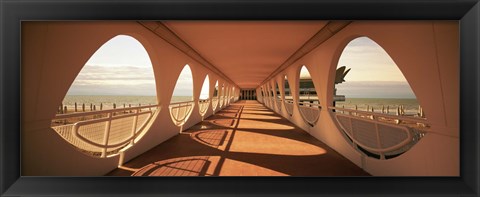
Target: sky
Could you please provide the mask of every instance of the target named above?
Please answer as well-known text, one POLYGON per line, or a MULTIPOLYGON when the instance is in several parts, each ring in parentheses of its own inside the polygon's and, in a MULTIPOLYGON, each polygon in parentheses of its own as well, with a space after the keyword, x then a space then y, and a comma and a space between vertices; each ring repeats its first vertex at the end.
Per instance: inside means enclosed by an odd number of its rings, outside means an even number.
MULTIPOLYGON (((346 46, 339 59, 337 68, 345 65, 347 69, 352 68, 345 78, 345 82, 336 85, 337 91, 337 95, 344 95, 351 98, 416 98, 408 83, 398 67, 385 50, 372 40, 366 37, 360 37, 353 40, 346 46)), ((300 72, 300 76, 305 77, 310 76, 307 69, 303 66, 300 72)))
POLYGON ((210 80, 208 75, 207 75, 204 80, 200 94, 200 99, 208 99, 209 97, 209 88, 210 84, 209 80, 210 80))
POLYGON ((190 65, 186 65, 181 71, 177 81, 173 92, 173 96, 192 96, 193 94, 193 78, 191 70, 189 66, 190 65))
MULTIPOLYGON (((152 65, 147 52, 140 42, 132 37, 124 35, 119 35, 108 41, 98 49, 86 63, 74 81, 66 95, 127 95, 150 96, 155 96, 156 92, 154 76, 152 65)), ((181 72, 179 76, 174 89, 173 96, 193 96, 193 88, 192 73, 190 68, 187 64, 181 72)), ((208 94, 209 80, 207 75, 207 79, 202 87, 201 98, 208 98, 208 94)))
MULTIPOLYGON (((97 50, 87 62, 75 80, 66 95, 137 95, 152 96, 156 95, 155 83, 151 61, 146 51, 139 41, 129 36, 121 35, 113 38, 107 42, 97 50)), ((415 98, 415 97, 404 77, 398 68, 395 63, 385 51, 373 41, 365 37, 360 37, 350 42, 344 50, 339 60, 338 66, 345 66, 352 69, 345 78, 346 82, 337 85, 337 94, 353 98, 415 98)), ((180 74, 172 96, 193 96, 192 74, 188 65, 186 65, 180 74)), ((202 84, 201 99, 208 98, 209 79, 202 84)), ((302 69, 301 75, 305 75, 306 69, 302 69)))
POLYGON ((129 36, 120 35, 113 38, 99 48, 86 63, 74 81, 66 95, 131 95, 156 96, 156 91, 152 65, 147 52, 141 44, 135 39, 129 36))
POLYGON ((345 66, 352 69, 350 71, 345 77, 345 82, 337 85, 337 95, 345 95, 351 98, 416 98, 404 76, 398 67, 385 50, 372 40, 366 37, 361 37, 353 40, 346 46, 340 57, 337 68, 341 66, 345 66))

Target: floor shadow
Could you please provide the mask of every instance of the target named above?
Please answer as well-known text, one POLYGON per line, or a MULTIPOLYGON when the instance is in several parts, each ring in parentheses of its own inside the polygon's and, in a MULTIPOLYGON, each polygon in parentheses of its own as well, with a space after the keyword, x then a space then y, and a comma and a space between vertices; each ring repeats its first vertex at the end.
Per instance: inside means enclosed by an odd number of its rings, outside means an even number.
POLYGON ((223 130, 209 130, 205 131, 200 131, 193 133, 192 134, 194 138, 195 139, 202 143, 212 146, 218 147, 223 145, 225 140, 228 133, 227 131, 223 130))
MULTIPOLYGON (((247 175, 251 176, 262 175, 322 176, 368 176, 369 174, 329 147, 311 136, 282 117, 278 120, 263 119, 259 122, 282 124, 294 127, 292 129, 282 130, 267 128, 244 128, 239 129, 239 124, 247 124, 252 120, 259 121, 259 119, 248 119, 247 106, 261 104, 246 102, 238 102, 229 106, 228 110, 236 111, 237 116, 233 118, 221 118, 231 121, 220 125, 213 121, 220 116, 210 118, 190 128, 181 135, 175 136, 159 145, 131 160, 124 165, 127 168, 140 169, 133 173, 134 175, 156 176, 191 176, 220 176, 227 175, 238 176, 247 175), (324 153, 305 155, 289 155, 275 150, 289 150, 287 146, 298 146, 298 150, 309 149, 325 149, 324 153), (259 143, 253 144, 249 142, 248 133, 266 135, 252 141, 265 140, 259 143), (287 139, 295 141, 282 141, 282 139, 287 139), (250 151, 256 148, 261 151, 250 151), (238 141, 241 137, 245 141, 238 141), (267 136, 277 137, 279 138, 271 138, 267 136), (264 150, 269 153, 260 152, 264 150)), ((133 174, 122 169, 116 169, 106 175, 111 176, 122 176, 133 174)))
POLYGON ((178 158, 156 162, 148 165, 139 170, 130 176, 205 176, 208 169, 211 163, 208 159, 208 157, 187 157, 183 158, 178 158))

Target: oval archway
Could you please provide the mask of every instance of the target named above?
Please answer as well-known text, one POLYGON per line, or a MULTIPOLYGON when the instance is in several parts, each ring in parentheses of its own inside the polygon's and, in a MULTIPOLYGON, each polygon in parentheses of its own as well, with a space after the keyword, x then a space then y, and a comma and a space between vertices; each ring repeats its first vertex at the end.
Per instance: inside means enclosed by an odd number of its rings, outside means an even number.
POLYGON ((320 108, 319 98, 317 94, 311 75, 307 67, 304 64, 300 69, 298 74, 299 78, 298 101, 297 103, 300 113, 307 124, 313 127, 317 122, 319 118, 320 112, 321 106, 320 108))
POLYGON ((214 112, 215 112, 218 107, 219 109, 219 90, 218 81, 217 79, 214 87, 214 88, 212 100, 212 108, 214 112))
POLYGON ((223 82, 220 88, 219 86, 219 108, 222 109, 225 104, 224 102, 225 90, 225 86, 224 88, 225 84, 223 82))
POLYGON ((405 152, 418 142, 424 134, 423 130, 428 127, 423 110, 419 105, 415 95, 407 81, 394 61, 382 47, 368 37, 359 37, 350 41, 343 50, 338 62, 335 79, 333 110, 335 118, 345 138, 362 153, 370 157, 381 159, 388 159, 396 157, 405 152))
POLYGON ((275 92, 276 96, 275 99, 277 108, 279 113, 282 111, 282 97, 279 85, 277 80, 274 81, 275 85, 275 92))
POLYGON ((286 74, 284 77, 284 102, 287 113, 291 116, 292 116, 293 112, 293 96, 292 96, 290 87, 287 76, 286 74))
POLYGON ((198 100, 199 108, 199 112, 202 117, 206 114, 207 111, 210 104, 210 80, 208 74, 207 74, 204 80, 201 91, 199 97, 199 102, 198 100))
POLYGON ((190 66, 186 64, 180 73, 173 91, 169 107, 170 113, 172 120, 176 126, 181 126, 186 123, 191 114, 195 104, 193 101, 193 77, 192 72, 190 66))
POLYGON ((147 51, 140 42, 131 36, 123 35, 118 35, 105 42, 87 61, 73 82, 66 94, 62 103, 59 107, 51 125, 53 129, 64 139, 82 152, 90 156, 103 158, 115 155, 121 151, 134 145, 148 129, 148 124, 159 110, 156 92, 156 87, 152 64, 147 51))

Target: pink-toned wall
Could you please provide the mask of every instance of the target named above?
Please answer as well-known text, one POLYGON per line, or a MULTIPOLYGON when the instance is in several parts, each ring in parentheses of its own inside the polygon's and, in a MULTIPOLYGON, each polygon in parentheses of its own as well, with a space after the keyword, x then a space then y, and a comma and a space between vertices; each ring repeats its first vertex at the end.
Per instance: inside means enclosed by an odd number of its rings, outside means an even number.
MULTIPOLYGON (((212 96, 215 81, 219 79, 219 84, 227 84, 225 80, 201 65, 136 22, 22 22, 22 167, 22 176, 47 176, 51 175, 72 176, 95 176, 102 175, 116 168, 119 163, 119 155, 108 158, 93 158, 78 151, 58 135, 50 126, 51 121, 71 84, 86 62, 97 49, 110 39, 118 35, 129 35, 138 40, 146 49, 152 62, 156 83, 157 99, 162 108, 149 124, 148 129, 134 146, 124 152, 124 161, 131 159, 176 135, 180 132, 180 128, 174 125, 170 117, 168 107, 176 81, 181 71, 186 64, 190 66, 193 74, 194 94, 195 103, 197 103, 203 82, 208 73, 210 80, 210 96, 212 96)), ((201 121, 202 118, 198 111, 198 103, 196 104, 190 117, 183 128, 187 128, 201 121)), ((213 112, 210 106, 205 116, 210 116, 213 112)))
MULTIPOLYGON (((301 66, 306 65, 314 80, 314 84, 319 95, 322 108, 318 124, 312 128, 304 122, 296 105, 292 116, 288 115, 283 105, 279 112, 275 103, 264 102, 280 114, 328 145, 373 175, 438 175, 455 176, 459 175, 459 49, 458 22, 387 22, 361 21, 354 22, 286 69, 282 74, 275 77, 283 94, 283 76, 287 75, 293 95, 298 95, 298 73, 301 66), (405 154, 391 160, 378 160, 365 157, 348 144, 340 132, 332 114, 327 110, 328 104, 332 102, 334 73, 342 50, 351 40, 360 36, 367 36, 383 47, 399 67, 412 88, 424 110, 432 129, 424 138, 405 154)), ((162 108, 150 124, 149 129, 135 145, 124 152, 125 162, 178 134, 180 130, 171 120, 168 107, 176 80, 184 65, 189 64, 193 72, 194 86, 194 97, 197 102, 205 76, 209 74, 211 97, 217 79, 220 85, 233 86, 226 81, 204 67, 136 22, 23 22, 22 29, 22 175, 35 175, 92 176, 102 175, 118 166, 119 156, 103 159, 91 157, 77 151, 50 128, 50 122, 74 79, 90 56, 103 44, 116 35, 129 35, 140 41, 148 52, 152 62, 157 88, 157 99, 162 108)), ((197 103, 190 118, 182 128, 187 128, 201 121, 197 103)), ((272 80, 268 86, 263 86, 263 92, 266 96, 270 87, 276 88, 272 80)), ((261 91, 257 89, 257 98, 262 102, 261 91)), ((213 112, 210 106, 205 116, 210 116, 213 112)), ((240 88, 235 85, 235 92, 239 94, 240 88)), ((218 95, 223 95, 221 87, 218 95)))
POLYGON ((282 81, 284 76, 287 75, 292 92, 295 103, 298 99, 298 86, 299 70, 301 66, 306 65, 311 75, 322 106, 318 123, 313 128, 306 124, 301 115, 296 104, 291 118, 284 109, 279 113, 291 121, 331 147, 373 175, 388 176, 458 176, 460 171, 459 164, 459 70, 459 26, 457 21, 444 21, 440 22, 426 21, 400 22, 384 21, 355 21, 328 40, 290 66, 272 80, 282 81), (361 36, 367 36, 384 48, 401 70, 415 94, 419 103, 423 107, 427 119, 431 126, 431 131, 424 137, 410 150, 398 157, 387 160, 379 160, 364 156, 355 150, 346 141, 342 134, 332 113, 327 109, 333 101, 334 81, 338 60, 345 46, 352 40, 361 36))

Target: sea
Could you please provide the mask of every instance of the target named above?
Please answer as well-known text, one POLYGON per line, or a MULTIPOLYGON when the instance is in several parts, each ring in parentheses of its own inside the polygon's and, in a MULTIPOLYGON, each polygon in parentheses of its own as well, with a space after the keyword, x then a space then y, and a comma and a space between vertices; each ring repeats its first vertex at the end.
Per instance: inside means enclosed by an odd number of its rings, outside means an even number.
MULTIPOLYGON (((147 105, 152 105, 157 103, 156 96, 103 96, 97 95, 93 96, 81 95, 67 95, 64 99, 62 104, 70 109, 73 109, 76 101, 79 110, 84 103, 87 109, 91 105, 89 104, 95 105, 99 108, 101 103, 104 109, 112 109, 114 102, 118 108, 123 107, 124 103, 126 107, 130 106, 147 105)), ((394 114, 398 106, 403 105, 406 114, 414 114, 418 113, 419 105, 416 99, 402 98, 403 99, 389 98, 346 98, 346 100, 342 102, 336 102, 336 107, 344 107, 348 109, 355 109, 355 104, 358 110, 367 110, 367 106, 370 110, 373 106, 375 112, 381 112, 382 107, 390 109, 390 113, 394 114)), ((172 96, 172 102, 192 101, 192 96, 172 96)))

